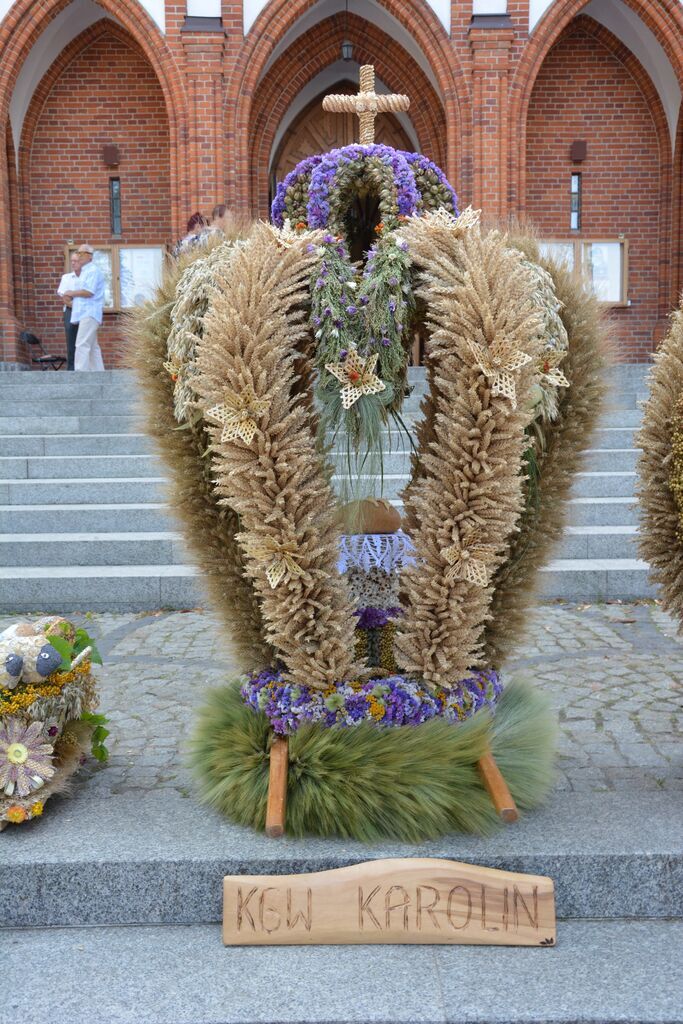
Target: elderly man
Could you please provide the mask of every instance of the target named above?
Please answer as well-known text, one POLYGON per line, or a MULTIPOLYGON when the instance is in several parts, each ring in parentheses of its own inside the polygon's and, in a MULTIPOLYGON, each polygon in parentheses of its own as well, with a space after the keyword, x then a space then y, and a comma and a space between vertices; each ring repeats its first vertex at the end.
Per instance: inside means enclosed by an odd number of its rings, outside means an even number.
POLYGON ((81 266, 79 254, 73 251, 70 255, 71 271, 64 274, 61 279, 56 293, 63 300, 63 317, 66 341, 67 361, 67 370, 74 371, 74 364, 76 340, 78 325, 71 323, 72 299, 65 299, 65 293, 79 288, 79 278, 81 266))
POLYGON ((98 329, 102 322, 104 299, 104 277, 93 261, 94 248, 88 245, 81 245, 77 251, 81 269, 78 281, 78 289, 66 291, 62 297, 72 300, 71 323, 78 324, 74 367, 76 371, 97 371, 105 369, 97 337, 98 329))

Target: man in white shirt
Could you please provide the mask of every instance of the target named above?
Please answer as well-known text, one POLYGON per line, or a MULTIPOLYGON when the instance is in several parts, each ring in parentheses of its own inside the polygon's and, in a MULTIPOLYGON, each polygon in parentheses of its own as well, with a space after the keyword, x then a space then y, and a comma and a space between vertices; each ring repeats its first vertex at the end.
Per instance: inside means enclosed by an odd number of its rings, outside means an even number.
POLYGON ((79 254, 73 251, 70 255, 71 271, 64 274, 60 281, 57 292, 63 302, 63 317, 66 341, 67 361, 67 370, 74 371, 74 363, 76 340, 78 325, 71 323, 72 299, 65 299, 65 292, 79 289, 79 278, 81 267, 79 254))
POLYGON ((71 323, 78 324, 74 367, 76 371, 100 371, 105 369, 100 348, 97 338, 98 329, 102 322, 104 301, 104 277, 93 261, 94 248, 89 245, 81 245, 77 251, 81 268, 78 283, 78 288, 66 291, 63 295, 65 299, 72 299, 71 323))

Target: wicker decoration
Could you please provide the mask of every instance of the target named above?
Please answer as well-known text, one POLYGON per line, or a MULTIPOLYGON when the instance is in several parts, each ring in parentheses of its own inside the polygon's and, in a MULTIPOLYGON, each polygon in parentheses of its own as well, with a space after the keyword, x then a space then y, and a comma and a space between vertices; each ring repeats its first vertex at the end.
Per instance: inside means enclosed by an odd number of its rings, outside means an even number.
MULTIPOLYGON (((406 614, 396 633, 397 660, 403 669, 433 685, 447 685, 481 663, 482 633, 492 595, 491 585, 482 584, 480 572, 455 570, 459 578, 445 579, 444 560, 455 539, 477 530, 477 549, 484 551, 490 573, 503 561, 523 503, 522 457, 526 444, 524 430, 532 414, 525 409, 540 350, 539 311, 529 297, 533 286, 520 254, 506 247, 504 236, 494 231, 483 237, 469 215, 465 225, 432 217, 411 219, 402 230, 419 271, 418 292, 425 302, 430 330, 426 353, 430 376, 432 410, 419 437, 418 470, 404 494, 405 515, 418 563, 404 570, 401 580, 406 614), (498 372, 513 374, 515 402, 510 400, 510 387, 499 384, 498 372), (469 342, 477 344, 481 357, 474 362, 469 342)), ((453 564, 462 565, 452 550, 453 564)))
POLYGON ((252 387, 247 387, 240 393, 227 390, 223 401, 208 409, 204 413, 204 417, 223 426, 220 438, 221 443, 233 441, 239 438, 248 446, 252 441, 257 428, 257 421, 268 409, 268 402, 258 398, 252 387))
POLYGON ((642 428, 635 443, 643 450, 638 465, 639 481, 638 492, 641 510, 639 554, 651 565, 651 579, 661 587, 662 606, 679 620, 679 628, 683 629, 683 543, 681 527, 681 426, 680 417, 683 398, 683 306, 672 315, 670 331, 656 355, 654 367, 650 374, 650 396, 645 406, 642 428))
POLYGON ((408 96, 400 94, 391 94, 379 95, 375 93, 375 71, 373 65, 363 65, 360 69, 360 85, 359 92, 356 96, 332 94, 324 97, 322 105, 324 110, 331 112, 351 112, 358 115, 360 123, 360 145, 368 145, 374 143, 375 133, 374 123, 378 113, 387 112, 405 111, 409 109, 410 102, 408 96))
POLYGON ((304 231, 292 245, 283 248, 267 225, 257 227, 247 245, 234 257, 219 283, 220 288, 206 317, 197 357, 197 387, 206 408, 224 400, 226 388, 240 394, 251 388, 265 410, 249 447, 221 441, 222 425, 207 424, 211 442, 211 469, 219 502, 233 508, 240 520, 240 540, 247 553, 246 573, 254 582, 262 611, 266 634, 285 666, 286 678, 323 689, 338 679, 352 678, 354 667, 354 624, 347 582, 336 573, 340 529, 326 467, 316 447, 315 411, 292 390, 298 378, 308 379, 311 364, 301 351, 307 338, 303 305, 320 235, 304 231))
POLYGON ((343 362, 325 365, 325 369, 341 383, 341 393, 342 405, 345 410, 351 408, 363 395, 374 395, 385 390, 386 385, 374 372, 379 357, 377 353, 365 359, 360 358, 356 350, 351 349, 343 362))
MULTIPOLYGON (((209 460, 206 456, 210 438, 197 413, 188 420, 189 411, 196 409, 195 370, 195 349, 201 337, 210 294, 215 295, 217 276, 227 268, 243 243, 224 241, 209 249, 194 249, 168 272, 155 299, 135 309, 130 327, 131 341, 129 351, 145 400, 146 426, 165 462, 171 482, 170 499, 174 510, 184 528, 184 534, 215 608, 222 616, 238 666, 244 670, 273 662, 274 653, 265 638, 261 613, 251 580, 245 576, 243 554, 235 536, 239 528, 238 516, 230 509, 217 506, 209 460), (191 371, 186 380, 174 382, 163 366, 176 355, 191 371)), ((222 393, 216 395, 216 402, 224 397, 222 393)))

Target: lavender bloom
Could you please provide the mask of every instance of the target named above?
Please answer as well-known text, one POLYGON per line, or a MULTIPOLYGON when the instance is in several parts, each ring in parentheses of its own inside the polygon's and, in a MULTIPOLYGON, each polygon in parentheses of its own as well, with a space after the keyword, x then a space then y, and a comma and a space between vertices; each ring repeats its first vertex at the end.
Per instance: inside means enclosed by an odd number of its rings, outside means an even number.
MULTIPOLYGON (((302 684, 298 686, 285 682, 279 672, 265 670, 248 678, 241 688, 242 699, 255 711, 265 714, 277 734, 286 735, 294 733, 302 723, 316 722, 326 727, 347 727, 366 721, 382 726, 417 725, 438 716, 455 724, 483 708, 494 709, 502 690, 499 677, 494 670, 480 670, 446 690, 427 691, 418 681, 398 675, 383 679, 337 683, 333 693, 326 694, 302 684)), ((366 618, 380 609, 363 609, 366 618)), ((387 609, 386 615, 399 609, 387 609)))

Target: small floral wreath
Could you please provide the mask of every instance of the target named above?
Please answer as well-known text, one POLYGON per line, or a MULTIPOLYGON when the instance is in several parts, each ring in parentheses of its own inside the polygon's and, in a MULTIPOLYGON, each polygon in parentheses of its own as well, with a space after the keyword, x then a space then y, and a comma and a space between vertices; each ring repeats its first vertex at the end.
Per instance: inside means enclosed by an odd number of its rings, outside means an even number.
POLYGON ((353 144, 324 154, 308 157, 297 165, 278 186, 271 210, 271 219, 280 228, 288 218, 293 226, 327 228, 337 235, 343 231, 343 215, 349 199, 349 193, 370 185, 379 196, 382 221, 387 229, 397 227, 399 217, 425 213, 441 208, 458 215, 457 197, 444 172, 424 156, 379 144, 365 145, 353 144))

